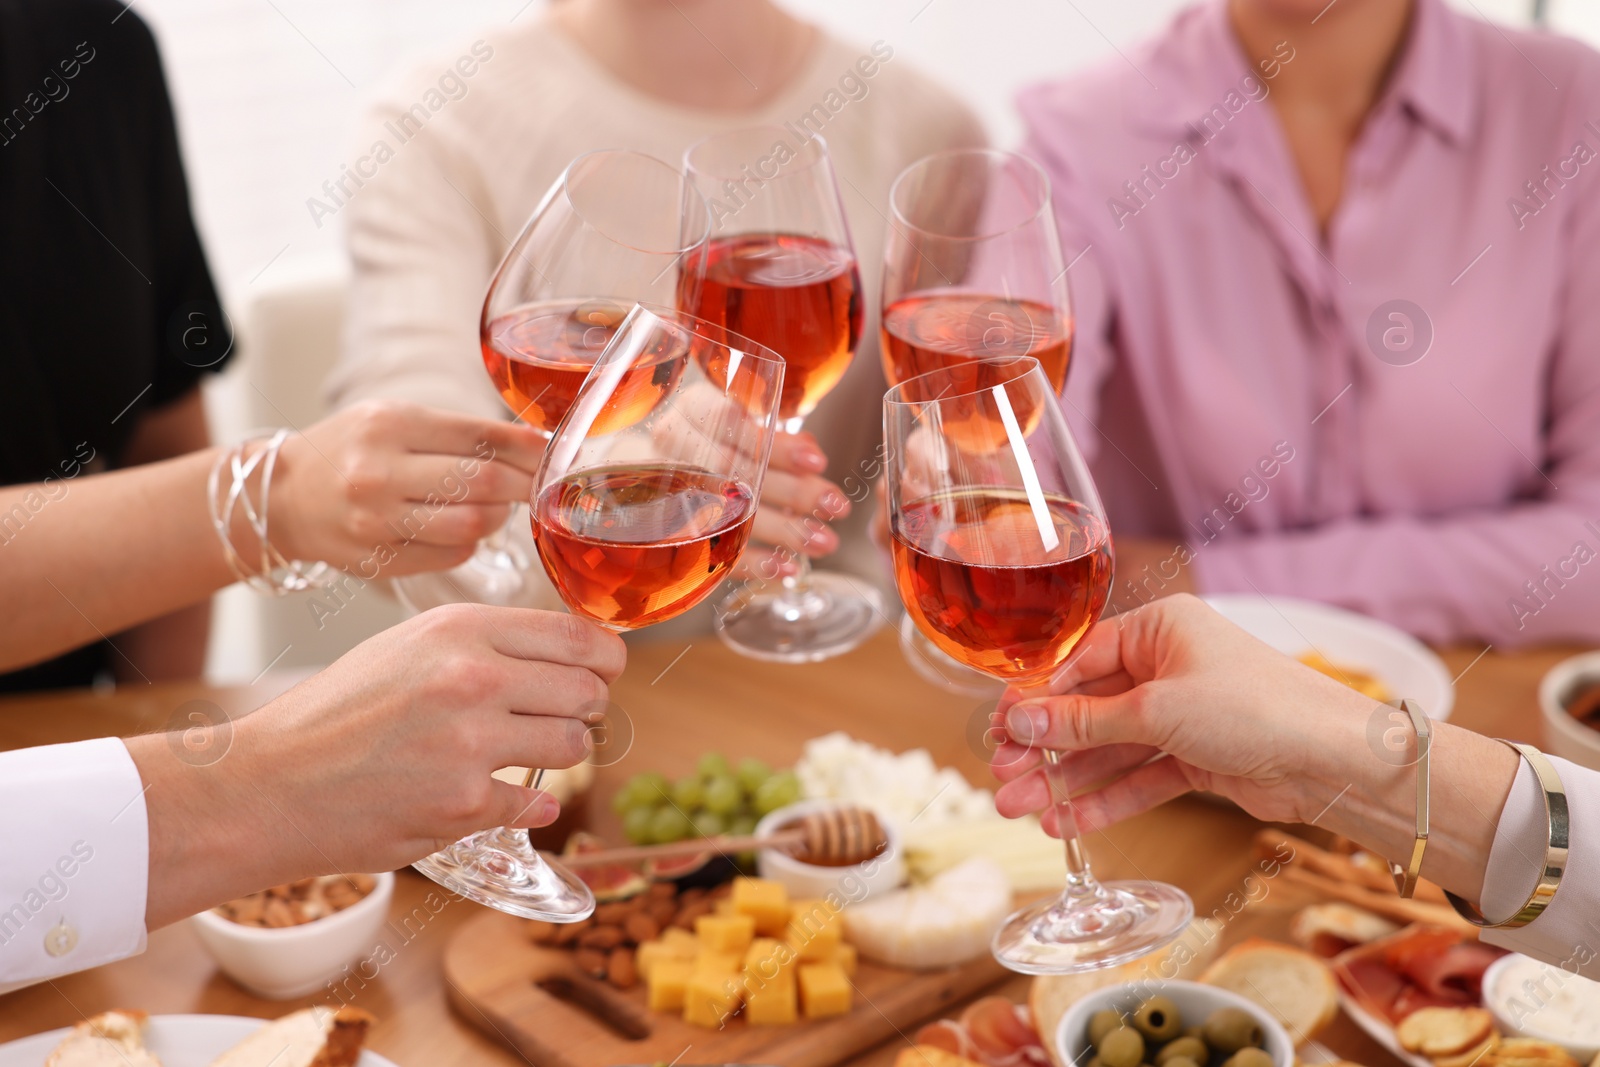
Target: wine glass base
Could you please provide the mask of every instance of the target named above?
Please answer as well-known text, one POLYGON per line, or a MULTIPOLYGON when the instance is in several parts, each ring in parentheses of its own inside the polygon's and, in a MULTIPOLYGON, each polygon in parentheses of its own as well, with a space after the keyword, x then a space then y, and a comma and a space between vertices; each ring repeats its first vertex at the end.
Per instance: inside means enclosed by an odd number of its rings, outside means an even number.
POLYGON ((1048 899, 1012 914, 994 935, 991 946, 994 957, 1009 969, 1026 974, 1068 974, 1103 969, 1143 957, 1176 939, 1186 930, 1193 916, 1193 903, 1183 891, 1162 883, 1143 881, 1103 882, 1104 895, 1098 902, 1073 905, 1065 898, 1048 899))
POLYGON ((837 573, 812 572, 806 588, 797 596, 788 589, 757 592, 746 586, 719 604, 715 627, 724 642, 746 656, 774 662, 797 663, 822 661, 853 650, 878 630, 884 621, 881 593, 866 583, 837 573))
POLYGON ((548 860, 529 844, 526 831, 501 828, 477 832, 413 864, 414 869, 458 895, 509 914, 556 923, 576 922, 586 918, 595 910, 596 899, 587 885, 563 865, 548 860))
POLYGON ((956 661, 930 640, 916 625, 910 615, 902 616, 899 628, 900 645, 903 657, 918 675, 939 687, 971 697, 997 699, 1006 689, 1005 683, 956 661))

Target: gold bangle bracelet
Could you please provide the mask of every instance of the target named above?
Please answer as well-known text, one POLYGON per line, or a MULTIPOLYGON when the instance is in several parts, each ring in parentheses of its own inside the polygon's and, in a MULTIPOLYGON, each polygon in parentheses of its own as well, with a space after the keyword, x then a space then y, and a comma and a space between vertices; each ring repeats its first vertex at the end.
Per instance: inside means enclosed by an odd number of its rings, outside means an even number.
POLYGON ((1412 852, 1406 867, 1391 863, 1390 868, 1399 896, 1408 900, 1414 895, 1429 837, 1431 723, 1422 708, 1411 699, 1402 699, 1399 708, 1410 717, 1417 739, 1416 780, 1417 795, 1416 806, 1416 834, 1412 852))
POLYGON ((1541 787, 1547 819, 1547 849, 1539 880, 1528 899, 1516 913, 1504 921, 1494 922, 1485 918, 1479 909, 1454 894, 1446 893, 1447 898, 1460 916, 1477 927, 1492 929, 1516 929, 1527 925, 1539 917, 1554 899, 1567 865, 1570 827, 1567 796, 1558 774, 1546 756, 1533 746, 1499 739, 1518 753, 1530 765, 1541 787))

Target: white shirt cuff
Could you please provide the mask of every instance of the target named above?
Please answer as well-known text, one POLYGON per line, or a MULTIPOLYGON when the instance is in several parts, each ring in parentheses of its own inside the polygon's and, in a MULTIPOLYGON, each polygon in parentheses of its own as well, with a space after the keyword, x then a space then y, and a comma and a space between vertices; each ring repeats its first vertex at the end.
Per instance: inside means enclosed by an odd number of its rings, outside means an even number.
MULTIPOLYGON (((1517 930, 1484 929, 1480 938, 1486 943, 1533 956, 1587 977, 1600 977, 1600 955, 1593 949, 1594 917, 1600 909, 1600 850, 1592 847, 1600 830, 1600 774, 1556 757, 1549 757, 1568 795, 1570 844, 1567 867, 1555 897, 1539 918, 1517 930)), ((1548 824, 1542 790, 1526 760, 1520 760, 1518 773, 1502 810, 1487 865, 1480 907, 1490 921, 1503 921, 1521 908, 1538 882, 1548 847, 1548 824)))
POLYGON ((6 843, 0 862, 0 987, 82 970, 142 952, 146 943, 145 915, 148 880, 148 829, 143 782, 123 742, 117 737, 0 752, 0 840, 6 843))

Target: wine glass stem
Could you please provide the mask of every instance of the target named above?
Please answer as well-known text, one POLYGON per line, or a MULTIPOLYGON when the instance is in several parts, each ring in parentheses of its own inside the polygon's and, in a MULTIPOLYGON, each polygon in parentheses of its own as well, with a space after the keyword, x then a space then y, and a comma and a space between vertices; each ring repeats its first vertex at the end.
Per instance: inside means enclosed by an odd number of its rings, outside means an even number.
POLYGON ((1070 897, 1084 891, 1094 892, 1098 890, 1079 831, 1070 787, 1058 753, 1051 749, 1044 749, 1046 779, 1050 789, 1058 823, 1058 828, 1064 847, 1067 872, 1067 892, 1070 897))
POLYGON ((536 789, 540 788, 544 771, 543 769, 528 768, 523 784, 523 788, 532 788, 536 789))

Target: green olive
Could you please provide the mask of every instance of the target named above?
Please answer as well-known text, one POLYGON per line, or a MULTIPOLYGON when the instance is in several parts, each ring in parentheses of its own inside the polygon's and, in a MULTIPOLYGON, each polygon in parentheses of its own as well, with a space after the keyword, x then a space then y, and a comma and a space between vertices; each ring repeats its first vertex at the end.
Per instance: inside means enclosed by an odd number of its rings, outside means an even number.
POLYGON ((1186 1027, 1183 1032, 1183 1036, 1203 1039, 1203 1025, 1198 1023, 1186 1027))
POLYGON ((1204 1039, 1212 1050, 1229 1055, 1248 1047, 1258 1047, 1263 1043, 1264 1037, 1260 1025, 1250 1013, 1238 1008, 1222 1008, 1212 1013, 1205 1021, 1203 1028, 1204 1039))
POLYGON ((1256 1047, 1245 1047, 1236 1052, 1224 1062, 1224 1067, 1275 1067, 1273 1057, 1263 1049, 1256 1047))
POLYGON ((1143 1062, 1145 1047, 1144 1039, 1136 1030, 1123 1026, 1108 1032, 1097 1046, 1097 1053, 1104 1067, 1138 1067, 1143 1062))
POLYGON ((1098 1056, 1092 1056, 1083 1067, 1105 1067, 1098 1056))
POLYGON ((1165 1061, 1165 1067, 1203 1067, 1200 1063, 1186 1056, 1174 1056, 1165 1061))
POLYGON ((1096 1012, 1090 1017, 1087 1028, 1087 1036, 1091 1045, 1098 1047, 1105 1035, 1123 1025, 1123 1021, 1119 1013, 1110 1009, 1103 1009, 1096 1012))
POLYGON ((1147 1039, 1154 1042, 1166 1042, 1180 1036, 1183 1025, 1182 1018, 1177 1007, 1170 998, 1163 996, 1153 996, 1142 1002, 1136 1010, 1132 1018, 1132 1025, 1147 1039))
POLYGON ((1187 1058, 1198 1064, 1205 1064, 1209 1062, 1210 1055, 1209 1050, 1203 1040, 1198 1037, 1185 1035, 1172 1040, 1155 1055, 1154 1063, 1159 1067, 1168 1067, 1168 1061, 1175 1058, 1187 1058))

